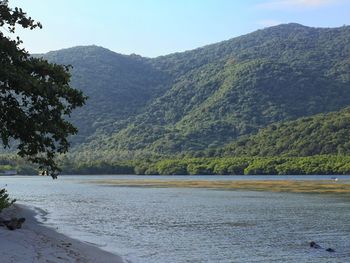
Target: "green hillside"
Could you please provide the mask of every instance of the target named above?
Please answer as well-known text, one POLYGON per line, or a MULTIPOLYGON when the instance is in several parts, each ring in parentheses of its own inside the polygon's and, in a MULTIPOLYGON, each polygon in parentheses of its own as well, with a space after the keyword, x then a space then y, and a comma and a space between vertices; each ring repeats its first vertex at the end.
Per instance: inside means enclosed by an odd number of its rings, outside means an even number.
POLYGON ((194 50, 151 59, 137 59, 161 74, 166 74, 169 85, 160 85, 163 94, 159 93, 142 108, 142 112, 127 120, 117 129, 100 129, 85 143, 79 146, 76 151, 94 154, 98 157, 109 155, 115 158, 128 158, 148 154, 168 155, 202 150, 220 147, 243 135, 251 134, 268 125, 275 122, 293 120, 301 117, 338 110, 350 104, 350 26, 332 29, 307 27, 296 24, 287 24, 256 31, 250 34, 194 50))
POLYGON ((222 150, 221 155, 238 156, 309 156, 321 154, 350 155, 350 107, 338 112, 334 112, 326 114, 321 114, 310 117, 302 118, 295 121, 270 125, 266 128, 262 129, 255 135, 240 139, 232 144, 229 145, 222 150))
POLYGON ((75 111, 72 116, 72 120, 79 129, 79 135, 73 138, 73 142, 82 142, 86 140, 88 136, 92 134, 101 127, 115 125, 110 132, 117 130, 119 126, 114 122, 120 122, 141 112, 142 108, 151 100, 164 93, 167 87, 169 77, 155 68, 146 61, 148 60, 135 55, 128 56, 115 53, 105 48, 94 46, 81 46, 47 53, 43 55, 39 55, 52 62, 59 64, 72 65, 72 86, 83 91, 89 98, 85 106, 75 111))

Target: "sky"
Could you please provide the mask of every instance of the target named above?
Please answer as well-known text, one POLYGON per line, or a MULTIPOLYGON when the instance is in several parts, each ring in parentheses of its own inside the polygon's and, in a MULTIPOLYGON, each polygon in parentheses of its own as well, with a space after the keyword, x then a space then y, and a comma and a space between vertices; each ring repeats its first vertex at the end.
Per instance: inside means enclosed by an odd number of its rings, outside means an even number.
POLYGON ((9 0, 11 7, 21 7, 30 16, 44 25, 42 30, 18 30, 17 33, 24 42, 24 47, 31 53, 41 53, 79 45, 95 45, 102 46, 118 53, 129 54, 133 53, 148 57, 153 57, 192 49, 249 33, 256 30, 283 23, 293 22, 315 27, 337 27, 350 24, 350 0, 97 0, 9 0))

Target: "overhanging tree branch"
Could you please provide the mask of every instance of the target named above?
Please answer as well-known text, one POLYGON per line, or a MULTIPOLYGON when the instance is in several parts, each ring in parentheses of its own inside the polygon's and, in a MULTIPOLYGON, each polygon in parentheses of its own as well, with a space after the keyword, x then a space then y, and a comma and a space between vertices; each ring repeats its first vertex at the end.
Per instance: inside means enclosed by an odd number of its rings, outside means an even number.
MULTIPOLYGON (((69 67, 50 63, 43 59, 31 57, 27 51, 19 46, 22 42, 18 37, 14 40, 0 32, 0 137, 4 146, 8 147, 11 140, 18 140, 18 154, 23 157, 35 163, 39 164, 41 168, 53 173, 59 170, 55 161, 55 154, 68 152, 69 144, 67 138, 71 135, 77 133, 77 129, 66 119, 76 107, 80 107, 85 103, 86 97, 79 91, 70 87, 70 78, 69 67)), ((7 1, 0 1, 0 26, 14 34, 17 25, 31 30, 42 27, 40 23, 36 22, 19 8, 10 8, 7 1)))

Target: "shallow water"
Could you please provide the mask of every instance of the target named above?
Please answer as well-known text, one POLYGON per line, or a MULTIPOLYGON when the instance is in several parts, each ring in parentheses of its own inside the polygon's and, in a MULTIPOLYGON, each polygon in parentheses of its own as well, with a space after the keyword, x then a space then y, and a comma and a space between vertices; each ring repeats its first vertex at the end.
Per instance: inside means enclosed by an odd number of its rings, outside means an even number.
MULTIPOLYGON (((0 177, 0 187, 7 185, 8 192, 21 203, 32 205, 41 208, 39 219, 45 224, 73 237, 99 245, 103 249, 116 253, 133 262, 177 263, 186 262, 350 262, 350 200, 346 197, 330 195, 258 192, 248 191, 228 191, 208 189, 112 187, 80 183, 84 181, 105 178, 139 179, 144 177, 126 176, 76 176, 61 176, 56 182, 46 177, 21 177, 0 177), (336 253, 329 253, 322 250, 309 249, 308 244, 311 239, 326 248, 331 247, 335 249, 336 253)), ((245 176, 233 177, 221 176, 167 177, 157 176, 156 179, 167 180, 224 180, 291 179, 313 180, 318 179, 329 179, 329 176, 319 177, 312 176, 266 177, 245 176)), ((340 177, 341 181, 350 177, 340 177)))

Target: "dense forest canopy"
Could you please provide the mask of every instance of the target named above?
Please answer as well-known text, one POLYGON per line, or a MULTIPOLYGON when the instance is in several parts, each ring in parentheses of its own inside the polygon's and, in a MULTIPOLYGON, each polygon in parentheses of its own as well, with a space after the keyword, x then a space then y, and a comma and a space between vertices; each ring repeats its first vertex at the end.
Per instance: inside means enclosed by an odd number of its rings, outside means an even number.
POLYGON ((350 155, 350 107, 343 110, 326 114, 319 114, 314 116, 302 118, 295 121, 274 124, 262 129, 255 135, 247 136, 247 138, 242 138, 227 146, 222 150, 220 155, 233 156, 289 156, 311 156, 321 154, 346 155, 350 155))
MULTIPOLYGON (((118 54, 101 47, 95 46, 85 46, 83 47, 77 47, 46 53, 44 58, 54 63, 72 65, 72 85, 82 90, 90 98, 84 107, 75 111, 73 115, 73 122, 79 127, 80 133, 72 139, 74 143, 80 143, 85 141, 87 137, 103 127, 110 132, 115 131, 119 125, 113 126, 115 122, 122 122, 140 113, 145 104, 159 95, 163 94, 169 80, 169 77, 147 63, 147 59, 142 58, 138 56, 128 56, 118 54)), ((38 53, 35 57, 42 57, 38 53)))

